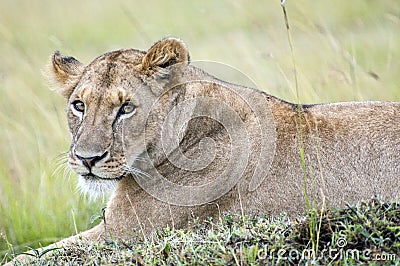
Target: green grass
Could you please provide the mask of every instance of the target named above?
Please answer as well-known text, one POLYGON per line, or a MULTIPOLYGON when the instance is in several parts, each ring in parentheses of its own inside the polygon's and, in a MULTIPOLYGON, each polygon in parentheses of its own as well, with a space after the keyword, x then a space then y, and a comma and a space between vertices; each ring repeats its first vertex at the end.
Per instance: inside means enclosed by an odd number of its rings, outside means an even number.
POLYGON ((318 251, 313 251, 310 240, 311 234, 307 219, 294 221, 283 215, 277 217, 263 216, 242 216, 235 214, 225 214, 216 221, 209 220, 205 222, 193 221, 189 228, 183 229, 173 229, 167 228, 143 239, 139 234, 133 244, 121 243, 107 243, 103 242, 92 244, 83 242, 75 246, 56 250, 52 253, 45 254, 37 258, 32 257, 30 264, 43 265, 116 265, 238 265, 253 265, 266 264, 277 265, 313 263, 315 265, 337 264, 344 265, 353 265, 362 263, 395 265, 400 263, 400 202, 386 203, 375 198, 369 201, 339 209, 332 209, 319 213, 321 226, 320 230, 321 236, 318 246, 318 251))
POLYGON ((74 174, 67 172, 64 176, 64 158, 70 142, 64 111, 65 100, 48 89, 41 73, 54 49, 76 57, 87 64, 98 55, 110 50, 126 47, 146 49, 155 41, 165 36, 178 36, 189 45, 192 60, 212 60, 232 65, 251 77, 258 86, 269 93, 292 102, 313 103, 358 100, 375 100, 400 101, 400 85, 398 75, 400 71, 400 33, 400 2, 387 0, 375 1, 334 1, 288 0, 286 4, 289 13, 294 50, 298 73, 299 100, 292 73, 292 62, 282 13, 279 1, 174 1, 162 3, 158 1, 129 1, 125 0, 104 2, 71 0, 67 3, 50 1, 5 0, 0 2, 0 233, 0 255, 7 253, 9 243, 16 247, 44 245, 90 227, 90 217, 102 210, 104 203, 89 203, 75 191, 76 178, 74 174))

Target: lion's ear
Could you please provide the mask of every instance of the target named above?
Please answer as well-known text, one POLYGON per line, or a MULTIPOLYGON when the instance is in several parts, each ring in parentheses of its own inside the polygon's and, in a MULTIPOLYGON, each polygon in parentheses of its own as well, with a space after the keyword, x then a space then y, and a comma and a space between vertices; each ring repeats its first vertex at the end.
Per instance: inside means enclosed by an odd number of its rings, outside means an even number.
POLYGON ((189 54, 188 50, 186 46, 180 39, 174 38, 168 37, 170 38, 165 38, 157 42, 149 49, 145 55, 142 60, 141 69, 145 74, 150 75, 156 72, 161 69, 176 65, 175 69, 179 69, 184 68, 188 65, 190 61, 189 54))
POLYGON ((57 87, 57 91, 59 91, 61 95, 68 99, 71 95, 74 89, 74 86, 79 79, 84 70, 85 66, 73 57, 66 57, 61 55, 60 52, 57 51, 52 55, 50 63, 48 67, 47 75, 50 83, 55 87, 57 87))

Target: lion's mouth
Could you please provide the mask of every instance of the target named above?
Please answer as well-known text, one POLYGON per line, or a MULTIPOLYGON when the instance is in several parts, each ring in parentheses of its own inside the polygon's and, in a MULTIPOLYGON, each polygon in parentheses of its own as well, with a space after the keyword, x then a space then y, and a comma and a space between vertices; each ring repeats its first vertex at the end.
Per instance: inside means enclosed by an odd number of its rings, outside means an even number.
POLYGON ((124 173, 120 176, 113 178, 106 178, 95 175, 93 173, 90 173, 85 175, 80 175, 86 180, 90 180, 94 181, 98 180, 113 181, 118 181, 120 180, 126 176, 126 173, 124 173))
POLYGON ((89 197, 93 200, 101 196, 104 198, 106 195, 115 191, 119 182, 119 180, 125 177, 125 175, 118 176, 113 178, 114 177, 104 177, 100 176, 90 173, 82 175, 79 175, 78 180, 78 187, 81 192, 85 195, 89 195, 89 197))

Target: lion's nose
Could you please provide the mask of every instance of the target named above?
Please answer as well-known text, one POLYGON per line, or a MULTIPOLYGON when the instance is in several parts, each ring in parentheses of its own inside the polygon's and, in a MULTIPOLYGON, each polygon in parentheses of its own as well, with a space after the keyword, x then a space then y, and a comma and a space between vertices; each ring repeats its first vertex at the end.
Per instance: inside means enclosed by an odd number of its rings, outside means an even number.
POLYGON ((107 156, 107 152, 104 153, 104 154, 100 156, 89 157, 85 157, 79 156, 77 153, 76 156, 77 158, 82 161, 83 165, 89 169, 89 170, 99 161, 103 159, 107 156))

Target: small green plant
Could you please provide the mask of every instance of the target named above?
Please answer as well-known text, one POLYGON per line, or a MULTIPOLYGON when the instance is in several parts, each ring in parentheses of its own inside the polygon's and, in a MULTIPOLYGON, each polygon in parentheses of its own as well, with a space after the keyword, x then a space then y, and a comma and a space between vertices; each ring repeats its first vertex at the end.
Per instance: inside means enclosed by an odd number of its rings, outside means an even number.
POLYGON ((25 248, 27 248, 32 252, 23 252, 16 255, 21 255, 21 254, 34 257, 35 258, 39 260, 40 259, 46 254, 53 251, 60 249, 62 248, 57 248, 59 247, 45 249, 41 251, 39 249, 35 249, 28 246, 25 248))

